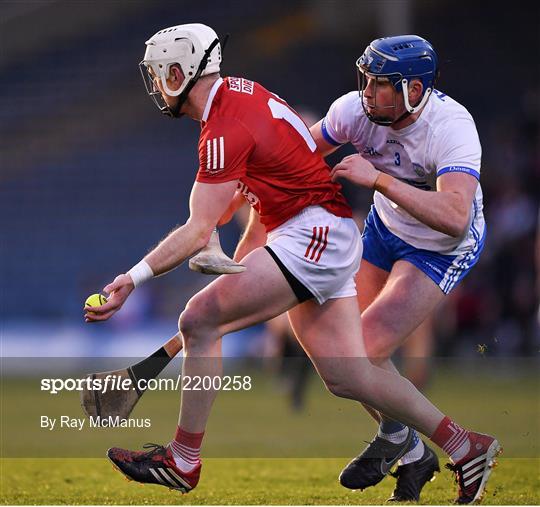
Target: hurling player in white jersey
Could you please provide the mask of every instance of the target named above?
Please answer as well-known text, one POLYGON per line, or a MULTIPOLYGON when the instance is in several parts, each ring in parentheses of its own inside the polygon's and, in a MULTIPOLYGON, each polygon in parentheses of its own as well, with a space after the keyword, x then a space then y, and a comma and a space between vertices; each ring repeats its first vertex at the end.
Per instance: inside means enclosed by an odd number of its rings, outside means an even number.
MULTIPOLYGON (((474 121, 466 109, 450 97, 434 88, 438 72, 438 58, 430 43, 418 36, 407 35, 377 39, 371 43, 357 62, 359 89, 336 99, 323 119, 310 129, 322 154, 327 156, 343 144, 351 143, 359 153, 344 158, 332 171, 333 179, 344 178, 358 185, 374 189, 374 203, 366 220, 363 235, 363 260, 356 279, 367 351, 373 362, 388 370, 397 372, 390 359, 393 353, 434 310, 477 261, 484 245, 485 225, 482 210, 482 191, 479 183, 481 148, 474 121)), ((383 479, 379 447, 394 444, 396 453, 405 452, 397 470, 397 486, 391 499, 397 501, 418 500, 422 487, 439 469, 437 457, 416 433, 411 444, 406 441, 407 427, 366 407, 379 422, 379 429, 376 437, 366 450, 344 469, 340 478, 342 485, 352 489, 362 489, 383 479)))

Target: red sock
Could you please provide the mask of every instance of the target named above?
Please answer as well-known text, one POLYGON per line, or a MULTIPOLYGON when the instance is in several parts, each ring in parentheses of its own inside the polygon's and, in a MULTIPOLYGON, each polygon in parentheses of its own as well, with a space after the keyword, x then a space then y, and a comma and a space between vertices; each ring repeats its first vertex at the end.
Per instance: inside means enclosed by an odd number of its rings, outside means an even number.
POLYGON ((446 416, 441 422, 433 434, 430 438, 433 442, 446 452, 454 463, 458 462, 468 453, 470 449, 469 432, 461 427, 446 416))
POLYGON ((200 450, 202 443, 204 432, 198 433, 191 433, 184 430, 178 426, 175 435, 174 439, 170 444, 170 448, 178 467, 184 472, 189 472, 200 464, 200 450))

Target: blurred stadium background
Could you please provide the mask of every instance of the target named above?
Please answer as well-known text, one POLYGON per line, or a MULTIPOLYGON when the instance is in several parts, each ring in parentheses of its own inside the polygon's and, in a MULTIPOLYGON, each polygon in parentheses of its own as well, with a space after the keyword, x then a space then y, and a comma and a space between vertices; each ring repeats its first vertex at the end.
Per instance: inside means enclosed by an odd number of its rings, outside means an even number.
MULTIPOLYGON (((1 2, 0 118, 2 247, 0 260, 3 355, 94 355, 109 354, 116 335, 129 333, 134 355, 174 332, 177 316, 190 296, 209 279, 189 271, 187 266, 138 290, 127 308, 107 325, 90 328, 82 323, 81 308, 87 295, 97 291, 116 274, 126 270, 173 227, 187 219, 189 193, 197 165, 198 125, 189 120, 172 121, 159 115, 145 93, 137 66, 144 52, 144 41, 161 27, 197 20, 212 25, 220 35, 231 34, 225 53, 223 74, 250 77, 284 97, 310 121, 319 120, 335 98, 356 87, 355 61, 369 41, 379 36, 411 32, 424 36, 434 44, 442 60, 439 88, 465 105, 476 119, 483 147, 483 181, 488 229, 487 245, 480 262, 434 318, 435 355, 456 356, 477 354, 477 345, 485 345, 484 354, 498 356, 538 356, 540 341, 536 315, 538 307, 538 281, 534 251, 537 231, 540 163, 539 142, 539 81, 538 8, 485 9, 487 3, 419 0, 340 1, 320 0, 198 1, 139 0, 121 1, 22 0, 1 2)), ((360 217, 368 211, 371 193, 346 187, 360 217)), ((221 231, 225 250, 232 254, 240 230, 234 223, 221 231)), ((229 350, 238 355, 256 346, 251 339, 229 350)), ((334 160, 348 152, 345 147, 334 160)))
MULTIPOLYGON (((188 197, 197 166, 198 125, 187 119, 176 121, 161 117, 146 95, 137 66, 144 52, 144 41, 160 28, 187 22, 203 22, 214 27, 220 36, 231 34, 224 56, 223 75, 245 75, 287 99, 310 123, 321 119, 334 99, 356 87, 355 61, 372 38, 401 33, 418 33, 433 42, 442 63, 438 88, 465 105, 475 118, 483 147, 482 181, 488 227, 487 243, 479 264, 440 309, 432 324, 435 357, 538 357, 540 341, 538 322, 538 201, 540 189, 538 6, 498 9, 485 2, 411 0, 347 1, 315 0, 201 1, 127 0, 123 1, 5 0, 0 5, 1 58, 0 65, 0 180, 2 228, 0 309, 1 313, 2 356, 124 356, 127 344, 131 355, 145 355, 175 331, 177 318, 189 297, 210 278, 189 271, 187 265, 137 290, 124 310, 107 324, 90 326, 82 322, 83 300, 138 261, 150 247, 188 216, 188 197)), ((255 328, 225 339, 227 355, 259 355, 265 351, 263 328, 255 328)), ((361 220, 371 201, 371 192, 345 188, 361 220)), ((233 251, 241 229, 234 223, 222 229, 222 243, 229 254, 233 251)), ((332 161, 350 152, 344 147, 332 161)))

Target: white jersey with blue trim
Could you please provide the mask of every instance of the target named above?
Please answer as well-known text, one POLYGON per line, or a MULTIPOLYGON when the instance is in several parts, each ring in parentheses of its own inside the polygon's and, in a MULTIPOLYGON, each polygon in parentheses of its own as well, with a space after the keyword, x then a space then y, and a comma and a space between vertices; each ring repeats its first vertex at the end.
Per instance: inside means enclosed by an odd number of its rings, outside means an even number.
MULTIPOLYGON (((322 132, 325 139, 332 144, 339 145, 350 142, 364 158, 368 160, 379 170, 418 188, 428 191, 436 191, 436 180, 438 176, 450 172, 463 172, 479 179, 481 160, 481 146, 473 118, 464 106, 435 89, 417 120, 403 129, 397 130, 372 123, 365 114, 358 91, 354 91, 340 97, 332 104, 322 123, 322 132)), ((463 237, 456 238, 437 231, 422 223, 382 194, 375 191, 374 198, 375 208, 386 227, 399 238, 417 248, 433 251, 448 255, 459 255, 470 251, 476 247, 485 230, 482 191, 479 183, 472 206, 470 223, 463 237)))

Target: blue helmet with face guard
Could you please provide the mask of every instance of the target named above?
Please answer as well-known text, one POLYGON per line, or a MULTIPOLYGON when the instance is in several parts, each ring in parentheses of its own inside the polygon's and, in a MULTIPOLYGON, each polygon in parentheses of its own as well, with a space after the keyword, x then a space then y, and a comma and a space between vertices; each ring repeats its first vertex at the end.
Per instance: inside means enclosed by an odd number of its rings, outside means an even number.
MULTIPOLYGON (((438 73, 438 57, 433 47, 427 40, 415 35, 401 35, 397 36, 380 38, 370 43, 356 63, 359 75, 360 93, 364 88, 366 81, 366 75, 373 78, 388 80, 398 93, 402 91, 407 114, 411 114, 421 109, 425 104, 434 88, 438 73), (414 106, 409 103, 408 90, 408 84, 414 79, 421 80, 423 87, 422 96, 420 102, 414 106)), ((371 120, 383 125, 388 125, 397 120, 384 119, 380 121, 366 112, 371 120)))

